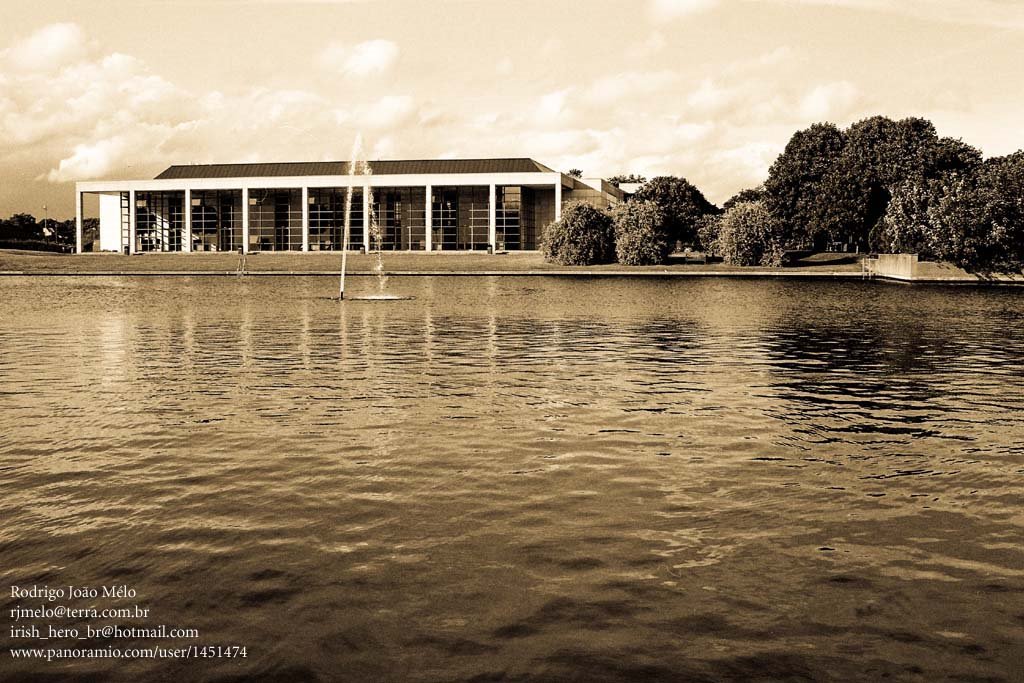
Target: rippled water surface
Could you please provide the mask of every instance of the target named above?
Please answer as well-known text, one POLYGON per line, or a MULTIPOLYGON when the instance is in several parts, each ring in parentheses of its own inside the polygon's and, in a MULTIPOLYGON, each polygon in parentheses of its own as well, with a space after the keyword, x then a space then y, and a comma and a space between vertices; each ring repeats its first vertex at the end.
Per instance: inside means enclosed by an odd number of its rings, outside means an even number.
MULTIPOLYGON (((390 302, 330 301, 337 283, 329 278, 0 278, 0 568, 5 616, 13 604, 7 585, 130 585, 151 613, 145 624, 197 628, 200 644, 247 646, 247 659, 16 662, 5 649, 24 643, 4 631, 0 673, 30 681, 75 674, 91 680, 614 681, 793 680, 1024 681, 1024 291, 890 286, 874 282, 509 278, 391 278, 390 290, 416 298, 390 302)), ((129 638, 120 647, 154 645, 129 638)))

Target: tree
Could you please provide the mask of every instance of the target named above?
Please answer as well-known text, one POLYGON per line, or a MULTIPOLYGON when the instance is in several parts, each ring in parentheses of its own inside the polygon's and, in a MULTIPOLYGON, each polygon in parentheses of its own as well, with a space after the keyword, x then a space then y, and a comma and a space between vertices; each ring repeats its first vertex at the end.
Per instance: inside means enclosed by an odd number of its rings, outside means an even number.
POLYGON ((764 188, 766 208, 783 224, 788 241, 796 246, 823 246, 826 239, 823 228, 818 224, 816 211, 821 200, 823 180, 837 162, 847 142, 846 134, 830 123, 816 123, 807 129, 798 131, 791 137, 784 150, 771 166, 764 188))
POLYGON ((936 256, 931 250, 931 241, 932 227, 928 213, 930 209, 937 206, 941 197, 942 187, 939 181, 920 178, 903 181, 894 188, 883 221, 883 228, 878 236, 877 245, 879 251, 890 253, 916 253, 925 259, 936 256))
POLYGON ((546 260, 565 265, 589 265, 614 262, 615 256, 615 242, 614 231, 610 214, 582 201, 570 201, 563 206, 561 218, 548 226, 542 238, 542 250, 546 260))
POLYGON ((881 220, 885 214, 893 187, 906 180, 918 177, 933 177, 936 173, 934 159, 939 140, 933 124, 925 119, 912 117, 897 121, 881 116, 875 116, 855 123, 846 132, 847 141, 836 161, 822 180, 820 193, 812 215, 812 223, 832 241, 852 242, 867 246, 872 236, 880 236, 882 229, 881 220))
POLYGON ((1024 150, 1010 155, 987 160, 972 175, 953 175, 951 182, 942 185, 939 199, 929 210, 929 250, 937 258, 951 262, 970 271, 993 272, 1020 272, 1024 267, 1024 150))
POLYGON ((607 179, 609 183, 618 188, 622 183, 637 184, 644 184, 647 180, 645 176, 631 173, 629 174, 620 174, 612 176, 607 179))
POLYGON ((696 229, 698 220, 703 216, 720 212, 718 208, 707 200, 700 190, 683 178, 668 176, 660 176, 651 179, 633 195, 633 200, 646 201, 654 201, 664 213, 669 243, 673 244, 677 241, 688 243, 697 242, 696 229))
POLYGON ((727 210, 737 203, 744 202, 751 202, 764 201, 766 198, 766 192, 764 186, 762 185, 755 188, 748 188, 740 191, 731 197, 723 204, 722 209, 727 210))
POLYGON ((990 159, 968 171, 949 172, 936 179, 919 178, 906 181, 895 188, 883 222, 881 247, 887 251, 917 253, 923 258, 948 261, 971 271, 1004 271, 1017 272, 1024 268, 1024 151, 1009 156, 990 159))
POLYGON ((946 173, 953 172, 970 172, 976 170, 982 163, 982 153, 976 148, 958 139, 943 137, 935 141, 926 161, 925 176, 936 178, 946 173))
POLYGON ((42 225, 30 214, 20 213, 13 215, 9 218, 0 222, 0 239, 11 240, 37 240, 43 238, 42 225))
POLYGON ((623 202, 613 208, 612 214, 615 236, 615 250, 618 262, 627 265, 654 265, 664 263, 672 249, 665 227, 665 217, 663 211, 655 202, 649 200, 623 202))
POLYGON ((782 223, 769 212, 763 203, 755 202, 741 202, 733 206, 721 216, 718 227, 717 247, 726 263, 748 266, 753 265, 776 266, 782 265, 784 230, 782 223))
POLYGON ((569 170, 567 174, 571 177, 578 178, 582 178, 582 170, 574 168, 569 170))
POLYGON ((718 238, 723 214, 709 214, 702 217, 698 222, 697 229, 698 247, 704 252, 705 256, 712 256, 719 255, 718 242, 718 238))

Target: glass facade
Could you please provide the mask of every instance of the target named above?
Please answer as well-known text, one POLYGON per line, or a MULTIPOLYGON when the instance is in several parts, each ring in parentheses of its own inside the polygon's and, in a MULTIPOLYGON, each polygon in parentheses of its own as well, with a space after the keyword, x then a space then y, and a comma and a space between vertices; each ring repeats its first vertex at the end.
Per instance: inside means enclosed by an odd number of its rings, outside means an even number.
POLYGON ((538 228, 536 190, 524 187, 521 190, 520 215, 522 240, 520 249, 527 250, 535 250, 539 248, 539 232, 538 228))
POLYGON ((382 188, 373 189, 374 215, 380 230, 381 250, 424 250, 426 240, 425 223, 425 205, 426 195, 425 188, 420 187, 402 188, 382 188))
POLYGON ((496 222, 495 241, 495 248, 499 251, 521 249, 521 188, 514 186, 507 187, 499 186, 496 190, 496 201, 495 218, 496 222))
POLYGON ((434 250, 486 250, 489 245, 489 188, 485 186, 479 187, 433 187, 432 226, 432 242, 434 250))
MULTIPOLYGON (((314 251, 340 250, 343 240, 345 211, 348 189, 344 188, 310 188, 308 197, 309 205, 309 250, 314 251)), ((363 245, 363 189, 353 188, 350 212, 349 249, 359 250, 363 245)))
POLYGON ((192 251, 233 251, 242 247, 242 190, 208 190, 206 191, 193 191, 191 195, 192 251))
POLYGON ((252 252, 273 251, 298 251, 302 249, 302 189, 291 189, 250 189, 249 194, 249 241, 248 250, 252 252))
MULTIPOLYGON (((332 251, 342 249, 348 187, 308 187, 307 204, 303 206, 303 188, 249 188, 247 206, 243 206, 244 189, 192 190, 189 205, 185 207, 185 190, 136 191, 133 207, 130 192, 103 192, 120 200, 120 242, 118 246, 118 200, 106 201, 103 216, 109 249, 133 249, 138 252, 209 251, 233 251, 244 247, 250 252, 301 251, 306 243, 309 251, 332 251), (184 244, 186 209, 191 220, 191 244, 184 244), (308 212, 308 243, 303 238, 303 208, 308 212), (130 210, 135 209, 135 226, 131 225, 130 210), (243 226, 243 216, 248 213, 248 226, 243 226)), ((494 220, 494 248, 499 251, 537 250, 544 227, 554 219, 556 193, 550 184, 494 186, 496 206, 490 208, 490 185, 461 185, 431 186, 430 225, 431 249, 439 251, 487 251, 491 245, 491 216, 494 220)), ((388 251, 422 251, 427 245, 426 185, 373 187, 370 210, 380 234, 381 249, 388 251)), ((362 186, 351 189, 349 249, 361 249, 366 242, 369 229, 362 186)), ((608 199, 586 189, 562 193, 567 200, 581 198, 596 204, 608 199)))
POLYGON ((181 251, 184 225, 183 214, 184 191, 168 191, 164 192, 136 192, 136 219, 135 252, 170 252, 181 251))

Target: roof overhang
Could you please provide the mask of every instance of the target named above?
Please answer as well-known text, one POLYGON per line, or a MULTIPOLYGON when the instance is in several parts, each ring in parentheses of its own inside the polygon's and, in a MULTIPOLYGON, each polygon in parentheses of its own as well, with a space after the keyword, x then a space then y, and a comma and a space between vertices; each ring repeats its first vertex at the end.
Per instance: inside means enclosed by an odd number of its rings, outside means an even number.
POLYGON ((376 187, 475 186, 504 185, 550 187, 557 183, 569 189, 575 185, 573 179, 559 172, 526 172, 522 173, 485 173, 357 175, 305 176, 277 176, 222 178, 188 178, 172 179, 81 181, 76 183, 76 191, 81 192, 168 191, 189 189, 198 190, 319 188, 376 187))

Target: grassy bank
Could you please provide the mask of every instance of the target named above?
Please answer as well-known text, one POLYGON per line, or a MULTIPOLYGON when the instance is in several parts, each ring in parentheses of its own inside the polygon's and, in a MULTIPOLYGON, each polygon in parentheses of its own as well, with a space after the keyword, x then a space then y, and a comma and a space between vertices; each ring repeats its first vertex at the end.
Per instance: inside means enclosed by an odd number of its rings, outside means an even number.
MULTIPOLYGON (((860 261, 853 255, 821 254, 810 257, 793 266, 781 268, 742 267, 719 263, 704 264, 677 258, 662 266, 625 266, 617 264, 594 266, 563 266, 545 262, 539 252, 525 252, 491 255, 480 252, 386 252, 383 257, 385 269, 389 274, 579 273, 692 274, 745 274, 816 275, 826 277, 833 274, 847 276, 861 274, 860 261)), ((159 253, 129 256, 110 253, 73 255, 5 250, 0 250, 0 273, 7 274, 200 274, 235 273, 239 265, 239 255, 230 253, 159 253)), ((274 273, 331 274, 339 272, 341 253, 278 253, 249 254, 245 259, 246 271, 252 273, 274 273)), ((370 274, 377 260, 373 254, 349 254, 348 264, 349 274, 370 274)))

